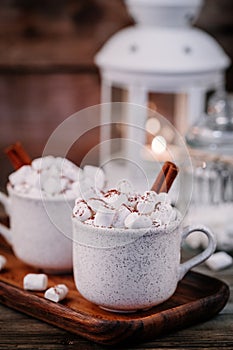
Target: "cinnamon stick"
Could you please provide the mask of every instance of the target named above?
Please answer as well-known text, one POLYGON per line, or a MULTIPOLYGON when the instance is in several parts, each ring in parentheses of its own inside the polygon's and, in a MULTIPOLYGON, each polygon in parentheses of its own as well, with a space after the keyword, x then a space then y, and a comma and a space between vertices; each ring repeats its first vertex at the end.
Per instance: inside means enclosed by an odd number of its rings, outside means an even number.
POLYGON ((151 190, 156 192, 157 193, 166 192, 168 193, 177 175, 179 170, 177 166, 173 163, 168 161, 166 162, 165 162, 152 187, 151 190))
POLYGON ((15 170, 16 170, 23 166, 24 165, 30 165, 31 163, 31 159, 23 147, 20 142, 16 142, 16 143, 8 147, 4 150, 6 154, 10 160, 15 170))

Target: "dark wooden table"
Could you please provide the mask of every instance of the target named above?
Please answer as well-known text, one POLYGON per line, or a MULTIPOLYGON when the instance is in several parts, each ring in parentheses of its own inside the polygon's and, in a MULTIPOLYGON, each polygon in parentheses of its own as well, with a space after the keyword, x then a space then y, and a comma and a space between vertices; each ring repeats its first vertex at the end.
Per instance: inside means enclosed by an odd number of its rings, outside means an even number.
MULTIPOLYGON (((123 349, 214 349, 218 350, 222 348, 227 349, 233 349, 233 303, 232 299, 233 285, 233 267, 214 273, 203 265, 194 270, 216 277, 227 283, 230 287, 231 291, 230 299, 225 307, 217 316, 206 322, 172 333, 149 342, 133 345, 126 345, 123 349)), ((107 349, 104 346, 88 341, 81 337, 42 322, 6 307, 0 304, 0 349, 57 349, 107 349)), ((111 349, 117 349, 117 347, 110 346, 111 349)), ((190 252, 186 252, 188 256, 190 252)))

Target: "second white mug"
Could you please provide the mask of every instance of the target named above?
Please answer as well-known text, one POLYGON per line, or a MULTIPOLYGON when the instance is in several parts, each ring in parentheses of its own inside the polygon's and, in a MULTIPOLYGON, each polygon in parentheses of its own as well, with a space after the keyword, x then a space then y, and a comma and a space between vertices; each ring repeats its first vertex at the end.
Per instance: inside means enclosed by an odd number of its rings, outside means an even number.
POLYGON ((10 218, 10 229, 0 223, 0 232, 11 245, 15 254, 19 259, 27 264, 50 273, 64 273, 72 271, 72 221, 71 223, 72 208, 74 204, 74 200, 67 200, 64 198, 52 198, 50 199, 29 197, 23 194, 18 193, 9 185, 7 186, 9 197, 0 192, 0 201, 4 206, 10 218))

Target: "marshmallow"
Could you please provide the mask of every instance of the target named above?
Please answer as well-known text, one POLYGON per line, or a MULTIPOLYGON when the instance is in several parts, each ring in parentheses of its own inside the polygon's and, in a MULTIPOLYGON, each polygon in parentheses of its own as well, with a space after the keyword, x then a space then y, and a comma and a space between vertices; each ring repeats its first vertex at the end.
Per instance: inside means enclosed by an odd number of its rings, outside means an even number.
POLYGON ((101 168, 89 165, 85 165, 87 166, 84 166, 83 173, 84 177, 86 177, 94 181, 94 188, 101 189, 103 189, 105 185, 106 180, 104 171, 101 168))
POLYGON ((157 199, 158 195, 156 192, 152 191, 145 191, 143 196, 146 200, 151 201, 157 203, 157 199))
POLYGON ((59 170, 60 174, 60 176, 68 178, 70 180, 74 181, 78 181, 82 174, 82 170, 70 161, 68 159, 64 158, 57 157, 56 160, 56 165, 59 170))
POLYGON ((84 192, 82 192, 80 193, 83 199, 86 199, 84 200, 88 201, 88 199, 95 197, 97 197, 97 193, 95 191, 93 187, 90 187, 89 189, 84 192))
POLYGON ((14 186, 14 190, 19 193, 26 194, 30 192, 31 190, 31 186, 29 184, 25 183, 21 184, 19 184, 14 186))
POLYGON ((25 290, 42 291, 43 291, 47 288, 48 280, 47 275, 43 274, 40 274, 30 273, 26 275, 23 280, 23 286, 25 290))
POLYGON ((155 202, 150 200, 144 199, 140 199, 142 200, 139 200, 136 206, 137 211, 141 214, 149 214, 153 212, 155 206, 155 202))
POLYGON ((120 192, 114 189, 112 190, 110 190, 104 194, 104 198, 103 199, 106 203, 117 209, 124 203, 127 203, 128 200, 126 194, 120 192))
POLYGON ((43 171, 42 174, 46 174, 46 177, 51 177, 58 178, 62 176, 61 169, 58 169, 55 164, 52 164, 49 168, 43 171))
POLYGON ((98 210, 97 211, 95 215, 94 221, 94 225, 96 226, 107 227, 111 227, 112 225, 115 214, 115 210, 110 208, 106 206, 107 207, 102 207, 98 210))
POLYGON ((76 165, 66 158, 61 157, 58 157, 54 158, 53 166, 54 165, 60 170, 65 169, 65 171, 68 167, 68 169, 73 168, 73 167, 78 168, 76 165))
POLYGON ((57 285, 46 290, 46 291, 44 294, 44 298, 48 299, 49 300, 57 303, 57 302, 61 301, 65 298, 69 291, 66 285, 64 284, 59 284, 57 285))
POLYGON ((37 158, 32 161, 31 165, 33 169, 37 170, 41 170, 48 169, 53 163, 54 165, 55 157, 51 156, 44 156, 46 157, 37 158))
POLYGON ((57 170, 55 166, 53 166, 53 167, 43 172, 40 177, 40 183, 42 190, 43 190, 48 194, 53 196, 59 194, 63 192, 70 187, 70 181, 69 179, 65 177, 61 177, 58 170, 57 170))
POLYGON ((104 200, 97 198, 90 198, 87 202, 88 206, 92 208, 92 210, 96 212, 97 211, 106 206, 106 202, 105 204, 104 200))
POLYGON ((160 221, 162 225, 163 224, 168 224, 176 219, 176 212, 169 204, 165 204, 159 203, 156 206, 156 210, 151 213, 151 219, 154 221, 160 221))
POLYGON ((119 183, 118 181, 117 188, 119 191, 120 192, 128 195, 134 193, 135 191, 132 185, 129 181, 125 180, 121 180, 119 183))
POLYGON ((77 181, 79 177, 79 172, 82 170, 80 169, 79 168, 75 166, 76 167, 69 167, 64 170, 62 170, 61 176, 66 178, 72 181, 77 181))
POLYGON ((133 212, 127 216, 124 223, 127 228, 135 229, 144 228, 148 228, 152 226, 152 222, 151 218, 145 215, 141 215, 135 212, 133 212))
POLYGON ((31 187, 33 188, 29 188, 27 192, 28 196, 33 198, 37 197, 35 198, 40 198, 42 194, 41 190, 39 188, 35 188, 31 187))
POLYGON ((225 252, 221 251, 216 253, 215 253, 209 258, 205 261, 205 263, 211 270, 218 271, 222 269, 226 268, 233 264, 233 258, 228 254, 225 252))
POLYGON ((59 181, 56 179, 52 177, 48 177, 42 184, 42 188, 46 193, 50 195, 54 195, 60 192, 60 190, 59 181))
POLYGON ((29 165, 25 165, 21 167, 16 171, 9 175, 9 180, 11 184, 12 185, 14 186, 25 183, 28 176, 32 174, 31 173, 32 171, 30 166, 29 165))
POLYGON ((76 194, 70 189, 68 189, 64 191, 65 192, 60 194, 63 195, 65 200, 71 200, 71 199, 73 200, 76 196, 76 194))
POLYGON ((80 185, 78 181, 71 183, 70 186, 70 190, 76 198, 81 196, 80 191, 80 185))
POLYGON ((87 201, 87 200, 91 198, 95 198, 98 197, 96 192, 92 185, 94 184, 89 180, 91 179, 85 178, 87 179, 80 180, 79 185, 79 193, 81 197, 87 201))
POLYGON ((0 271, 2 271, 6 265, 7 260, 4 256, 0 255, 0 271))
POLYGON ((169 195, 167 193, 163 192, 162 192, 158 194, 156 194, 156 201, 157 203, 161 202, 162 204, 166 204, 171 205, 171 201, 169 195))
POLYGON ((35 171, 31 171, 27 176, 25 179, 26 182, 33 188, 40 188, 40 179, 41 175, 40 173, 35 171))
POLYGON ((140 198, 141 197, 137 194, 132 194, 128 195, 128 202, 127 204, 132 207, 134 207, 137 203, 140 198))
POLYGON ((122 204, 115 214, 113 220, 113 227, 118 228, 124 228, 124 222, 126 218, 131 212, 131 210, 124 204, 122 204))
POLYGON ((66 191, 69 187, 70 179, 64 177, 60 177, 62 178, 59 178, 58 182, 60 186, 60 192, 62 192, 66 191))
POLYGON ((80 199, 78 202, 77 199, 74 207, 73 210, 73 215, 79 219, 77 220, 83 221, 87 220, 91 218, 93 214, 91 209, 90 208, 84 200, 80 199))

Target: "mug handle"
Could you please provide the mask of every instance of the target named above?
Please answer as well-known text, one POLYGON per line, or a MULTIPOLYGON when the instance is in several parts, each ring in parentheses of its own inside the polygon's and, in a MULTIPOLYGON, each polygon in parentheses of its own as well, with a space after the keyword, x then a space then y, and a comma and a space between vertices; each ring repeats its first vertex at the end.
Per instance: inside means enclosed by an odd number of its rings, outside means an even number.
MULTIPOLYGON (((0 233, 11 246, 12 243, 12 239, 11 230, 7 227, 0 223, 0 233)), ((2 192, 0 192, 0 203, 2 203, 4 207, 7 214, 10 215, 10 198, 2 192)))
POLYGON ((198 265, 210 257, 214 252, 216 248, 216 239, 214 235, 210 230, 210 229, 202 225, 190 225, 192 226, 188 226, 183 229, 181 245, 184 241, 191 233, 196 232, 201 232, 205 234, 208 238, 208 245, 206 249, 202 252, 188 260, 180 265, 179 274, 179 280, 181 280, 190 269, 198 265))

